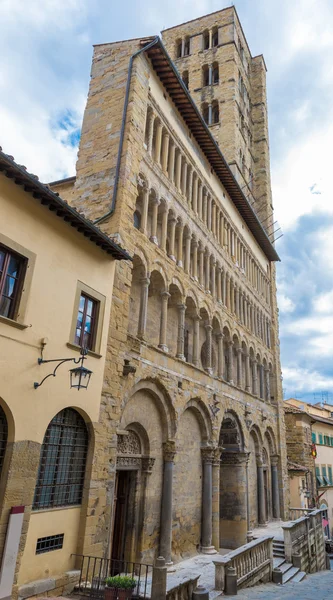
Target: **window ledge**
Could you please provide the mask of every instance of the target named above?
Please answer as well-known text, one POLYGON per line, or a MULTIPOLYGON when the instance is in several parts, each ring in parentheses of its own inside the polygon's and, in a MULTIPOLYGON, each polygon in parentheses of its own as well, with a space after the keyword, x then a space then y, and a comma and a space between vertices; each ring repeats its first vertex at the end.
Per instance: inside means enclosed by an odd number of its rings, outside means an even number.
MULTIPOLYGON (((79 345, 73 343, 67 342, 66 346, 76 351, 80 352, 81 348, 79 345)), ((88 357, 89 356, 91 356, 95 358, 101 358, 102 356, 102 355, 93 351, 89 350, 87 352, 88 357)))
POLYGON ((29 325, 22 323, 19 322, 14 320, 0 315, 0 323, 3 323, 9 325, 18 329, 23 330, 29 327, 29 325))
POLYGON ((36 509, 32 509, 32 514, 42 513, 54 511, 66 510, 73 509, 81 508, 82 504, 72 504, 74 505, 69 505, 50 507, 40 508, 36 509))

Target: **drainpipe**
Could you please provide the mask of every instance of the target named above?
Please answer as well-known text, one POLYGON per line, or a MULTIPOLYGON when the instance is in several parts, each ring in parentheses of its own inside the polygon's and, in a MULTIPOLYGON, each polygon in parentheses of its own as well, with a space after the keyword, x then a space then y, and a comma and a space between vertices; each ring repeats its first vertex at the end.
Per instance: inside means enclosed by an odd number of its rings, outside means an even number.
POLYGON ((130 88, 132 69, 134 59, 141 53, 144 51, 146 51, 155 45, 159 39, 158 35, 152 42, 137 51, 132 55, 130 59, 128 73, 125 96, 124 105, 121 128, 120 139, 117 160, 116 169, 113 192, 110 210, 106 213, 92 222, 95 224, 99 224, 101 223, 113 214, 115 209, 117 192, 122 152, 126 119, 130 88))

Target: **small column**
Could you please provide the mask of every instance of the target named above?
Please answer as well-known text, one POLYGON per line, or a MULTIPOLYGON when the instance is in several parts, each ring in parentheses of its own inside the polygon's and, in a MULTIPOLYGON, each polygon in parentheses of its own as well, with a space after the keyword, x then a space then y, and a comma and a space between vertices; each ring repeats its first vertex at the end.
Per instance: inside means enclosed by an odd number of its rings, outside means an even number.
POLYGON ((243 322, 243 295, 241 290, 239 290, 239 319, 242 324, 243 322))
POLYGON ((217 300, 220 304, 221 302, 221 276, 222 272, 220 267, 218 267, 217 276, 217 300))
POLYGON ((215 220, 216 224, 216 231, 215 233, 218 243, 220 239, 220 212, 217 206, 216 208, 216 216, 215 220))
POLYGON ((153 142, 154 124, 154 115, 152 114, 151 113, 150 117, 148 133, 148 147, 147 149, 150 156, 152 156, 152 146, 153 142))
POLYGON ((226 274, 224 270, 222 270, 222 302, 225 307, 227 302, 226 283, 226 274))
POLYGON ((247 308, 247 301, 246 296, 244 293, 243 300, 243 318, 244 326, 247 328, 248 325, 247 320, 248 313, 247 308))
POLYGON ((264 399, 264 378, 263 365, 260 364, 259 367, 259 384, 260 398, 263 399, 264 399))
POLYGON ((198 215, 201 220, 202 218, 202 214, 203 208, 202 204, 203 198, 203 186, 201 181, 199 182, 198 191, 198 215))
POLYGON ((189 274, 190 272, 190 265, 191 245, 191 235, 188 231, 185 238, 185 259, 184 268, 186 273, 189 274))
POLYGON ((178 151, 176 162, 176 169, 175 180, 175 184, 178 190, 181 192, 181 172, 182 156, 180 151, 178 151))
POLYGON ((207 226, 210 231, 211 231, 212 225, 212 200, 210 196, 207 196, 207 226))
POLYGON ((156 197, 153 201, 152 222, 152 233, 150 237, 150 242, 151 240, 154 244, 158 245, 157 234, 157 227, 158 213, 158 209, 160 202, 156 197))
POLYGON ((178 235, 178 240, 177 259, 177 266, 182 267, 183 267, 183 234, 184 230, 182 222, 180 221, 178 225, 179 234, 178 235))
POLYGON ((265 499, 264 478, 263 465, 263 461, 261 456, 257 456, 257 472, 258 494, 258 519, 259 525, 265 525, 266 520, 265 509, 265 499))
POLYGON ((159 348, 168 353, 167 338, 167 320, 168 300, 170 295, 166 290, 161 293, 161 310, 160 329, 160 333, 159 348))
POLYGON ((212 201, 212 232, 215 237, 216 234, 216 206, 214 201, 212 201))
POLYGON ((182 304, 177 305, 178 311, 178 327, 177 348, 177 352, 176 357, 182 360, 185 360, 184 351, 184 346, 185 324, 185 315, 186 305, 182 304))
POLYGON ((203 194, 203 210, 202 217, 203 221, 207 226, 208 205, 207 207, 208 201, 207 191, 208 190, 204 189, 203 194))
POLYGON ((218 347, 218 376, 219 378, 223 378, 224 372, 224 359, 223 342, 224 336, 221 332, 217 337, 218 347))
POLYGON ((278 471, 278 462, 279 458, 277 454, 276 456, 270 456, 271 464, 271 469, 272 491, 272 504, 273 518, 280 519, 280 503, 279 494, 278 471))
POLYGON ((198 243, 196 239, 193 239, 192 246, 193 244, 193 277, 197 282, 198 280, 198 275, 197 271, 198 271, 197 267, 198 255, 198 243))
POLYGON ((228 382, 232 385, 234 384, 233 379, 233 342, 231 341, 229 341, 228 350, 228 382))
POLYGON ((212 543, 216 550, 219 551, 220 543, 220 456, 221 452, 218 447, 214 449, 213 468, 212 479, 213 477, 213 483, 212 498, 213 496, 212 505, 212 543))
POLYGON ((193 320, 194 322, 194 327, 193 348, 193 363, 195 366, 199 366, 199 351, 200 329, 200 321, 201 319, 199 315, 196 315, 193 320))
POLYGON ((210 292, 210 280, 209 282, 210 276, 210 256, 208 252, 208 250, 205 255, 205 290, 208 292, 210 292))
POLYGON ((239 316, 239 290, 237 286, 235 284, 235 313, 238 318, 239 316))
POLYGON ((163 444, 164 465, 163 478, 160 529, 160 549, 159 554, 164 557, 167 565, 171 565, 172 523, 172 500, 173 494, 172 490, 173 486, 173 470, 175 451, 175 443, 173 440, 169 440, 163 444))
POLYGON ((162 136, 163 124, 159 122, 157 126, 156 144, 155 149, 155 159, 160 165, 161 163, 161 152, 162 136))
POLYGON ((141 222, 141 226, 140 228, 141 232, 147 235, 147 219, 148 215, 149 195, 149 190, 146 186, 143 189, 143 209, 141 222))
POLYGON ((226 305, 229 310, 230 310, 231 301, 230 300, 230 278, 228 274, 226 274, 226 305))
POLYGON ((248 352, 246 352, 245 357, 245 389, 247 392, 251 392, 250 379, 250 356, 248 352))
POLYGON ((186 192, 187 174, 187 170, 188 166, 186 161, 184 159, 183 163, 182 174, 182 192, 184 196, 186 196, 186 192))
POLYGON ((197 206, 198 188, 198 178, 196 174, 193 182, 192 197, 192 207, 194 212, 197 213, 197 206))
POLYGON ((168 210, 167 206, 163 203, 162 221, 161 234, 161 245, 160 243, 161 250, 166 251, 167 228, 168 220, 168 210))
POLYGON ((265 397, 266 401, 270 403, 271 399, 270 398, 270 372, 268 367, 267 366, 264 370, 264 377, 265 383, 264 381, 265 393, 265 397))
POLYGON ((202 455, 203 471, 202 502, 202 513, 201 536, 201 552, 205 554, 216 554, 216 550, 212 545, 212 491, 213 493, 212 484, 212 467, 214 452, 213 448, 209 447, 201 448, 202 455))
POLYGON ((241 348, 237 348, 237 384, 240 388, 242 385, 242 350, 241 348))
POLYGON ((170 142, 169 158, 168 163, 168 174, 171 181, 174 182, 174 178, 175 158, 175 145, 172 140, 170 142))
POLYGON ((212 65, 210 65, 208 69, 208 84, 209 86, 212 85, 212 65))
POLYGON ((213 374, 212 365, 212 327, 209 323, 205 326, 206 332, 206 336, 207 356, 207 362, 205 370, 211 375, 213 374))
POLYGON ((141 280, 141 290, 140 305, 139 316, 138 331, 138 335, 137 333, 138 338, 143 339, 145 334, 146 326, 147 315, 148 299, 148 291, 150 280, 147 276, 141 280))
POLYGON ((170 221, 170 241, 169 252, 169 256, 172 260, 176 262, 175 253, 175 236, 176 222, 176 218, 171 216, 170 221))
POLYGON ((165 173, 167 173, 168 163, 169 139, 170 141, 169 134, 165 132, 162 143, 162 168, 165 173))
POLYGON ((212 106, 211 102, 208 106, 208 125, 211 125, 212 123, 212 106))
POLYGON ((213 260, 211 263, 211 292, 212 298, 215 298, 216 292, 215 287, 215 276, 216 266, 216 262, 213 260))
POLYGON ((200 285, 204 286, 204 250, 200 244, 199 253, 199 281, 200 285))
POLYGON ((258 361, 254 360, 252 362, 252 373, 253 391, 253 395, 257 396, 257 362, 258 361))
POLYGON ((189 179, 188 196, 188 202, 191 207, 192 205, 192 200, 193 186, 193 182, 194 172, 192 168, 189 175, 189 179))

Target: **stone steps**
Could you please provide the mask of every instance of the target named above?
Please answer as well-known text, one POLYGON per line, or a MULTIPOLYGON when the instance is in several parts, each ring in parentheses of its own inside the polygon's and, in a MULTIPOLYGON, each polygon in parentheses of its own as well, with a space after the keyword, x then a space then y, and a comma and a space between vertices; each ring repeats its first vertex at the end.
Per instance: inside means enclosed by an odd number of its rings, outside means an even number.
POLYGON ((305 577, 306 573, 302 571, 298 567, 294 567, 292 563, 278 557, 274 557, 273 560, 273 582, 282 585, 286 584, 288 582, 298 582, 302 581, 305 577))

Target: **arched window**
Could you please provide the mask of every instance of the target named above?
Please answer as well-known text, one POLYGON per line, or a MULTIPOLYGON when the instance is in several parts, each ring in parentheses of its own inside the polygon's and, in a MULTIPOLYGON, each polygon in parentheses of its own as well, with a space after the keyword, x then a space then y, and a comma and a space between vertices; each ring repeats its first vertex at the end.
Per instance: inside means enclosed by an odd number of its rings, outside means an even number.
POLYGON ((219 82, 219 67, 217 63, 213 63, 212 70, 212 83, 214 84, 218 84, 219 82))
POLYGON ((218 46, 218 30, 216 26, 212 31, 212 47, 214 47, 218 46))
POLYGON ((184 56, 188 56, 190 53, 190 38, 188 37, 185 38, 184 47, 184 56))
POLYGON ((141 223, 141 215, 139 211, 137 209, 134 213, 133 218, 133 222, 134 226, 136 229, 140 229, 141 223))
POLYGON ((203 32, 203 46, 202 44, 203 50, 209 49, 209 31, 207 30, 203 32))
POLYGON ((0 406, 0 477, 2 476, 1 475, 4 459, 7 441, 8 433, 8 428, 6 416, 2 408, 0 406))
POLYGON ((202 106, 202 114, 203 118, 207 125, 208 123, 209 125, 209 109, 208 104, 204 103, 202 106))
POLYGON ((188 71, 184 71, 182 75, 182 79, 187 89, 189 88, 189 75, 188 71))
POLYGON ((205 87, 209 85, 209 67, 208 65, 204 65, 202 68, 202 86, 205 87))
POLYGON ((213 101, 212 106, 212 124, 216 124, 219 123, 219 106, 217 101, 213 101))
POLYGON ((182 40, 180 39, 178 39, 176 43, 176 58, 181 58, 182 56, 182 40))
POLYGON ((57 414, 49 424, 45 434, 41 450, 39 469, 33 505, 33 510, 80 504, 82 500, 82 495, 85 473, 88 444, 88 432, 84 421, 77 411, 71 408, 66 408, 57 414))

